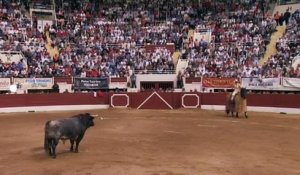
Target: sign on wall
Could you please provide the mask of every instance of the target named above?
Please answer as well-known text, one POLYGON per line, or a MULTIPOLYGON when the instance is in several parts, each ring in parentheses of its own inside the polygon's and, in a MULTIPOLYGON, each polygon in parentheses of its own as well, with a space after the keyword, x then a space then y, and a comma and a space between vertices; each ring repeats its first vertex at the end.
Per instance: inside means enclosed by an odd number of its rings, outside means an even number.
POLYGON ((90 89, 88 90, 97 89, 108 89, 108 78, 97 78, 87 77, 85 78, 74 78, 74 89, 79 90, 85 90, 90 89))
POLYGON ((280 78, 262 78, 264 79, 256 78, 242 78, 242 87, 244 87, 248 89, 255 90, 271 90, 280 88, 280 78))
POLYGON ((197 32, 194 33, 194 36, 193 41, 195 42, 197 40, 199 42, 202 40, 208 43, 212 42, 211 41, 211 30, 207 29, 208 30, 201 30, 197 32))
POLYGON ((233 88, 233 86, 235 78, 213 78, 203 77, 202 83, 202 87, 209 88, 233 88))
POLYGON ((10 78, 0 78, 0 90, 5 90, 3 91, 9 90, 10 84, 10 78))
POLYGON ((53 78, 14 78, 13 81, 14 84, 18 85, 18 88, 23 89, 52 89, 53 84, 53 78))

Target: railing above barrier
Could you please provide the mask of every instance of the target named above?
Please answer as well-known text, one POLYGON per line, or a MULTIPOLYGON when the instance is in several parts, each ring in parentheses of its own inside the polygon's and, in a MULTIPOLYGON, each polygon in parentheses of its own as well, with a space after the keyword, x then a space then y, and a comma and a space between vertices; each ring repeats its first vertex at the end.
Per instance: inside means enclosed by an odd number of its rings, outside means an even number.
POLYGON ((135 70, 135 72, 134 70, 135 74, 175 74, 175 70, 135 70))
MULTIPOLYGON (((149 84, 150 88, 145 89, 154 89, 158 90, 161 89, 169 91, 173 91, 176 88, 180 88, 184 91, 191 92, 191 91, 206 92, 209 88, 209 92, 214 92, 215 90, 222 91, 233 88, 233 85, 236 78, 222 77, 197 77, 183 78, 184 82, 183 86, 178 86, 179 82, 175 73, 175 70, 167 70, 163 72, 152 70, 145 72, 135 70, 136 78, 135 82, 136 88, 140 91, 146 87, 148 87, 145 83, 149 84)), ((9 91, 11 85, 17 85, 22 88, 23 92, 29 90, 39 90, 52 89, 54 84, 67 84, 71 85, 78 90, 98 90, 121 89, 127 89, 134 81, 129 77, 84 77, 76 78, 67 76, 65 77, 60 77, 42 78, 38 77, 34 78, 0 78, 0 91, 9 91)), ((248 90, 259 91, 267 91, 296 92, 300 92, 300 78, 283 77, 279 78, 266 78, 250 77, 240 78, 241 86, 248 90)))

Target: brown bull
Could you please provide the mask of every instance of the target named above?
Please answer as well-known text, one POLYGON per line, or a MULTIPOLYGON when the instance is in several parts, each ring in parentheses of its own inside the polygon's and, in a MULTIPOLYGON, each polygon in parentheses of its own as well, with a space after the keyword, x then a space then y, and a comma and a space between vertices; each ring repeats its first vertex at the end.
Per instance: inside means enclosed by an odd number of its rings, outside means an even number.
POLYGON ((233 98, 233 93, 228 94, 226 97, 226 112, 228 117, 230 112, 232 117, 233 117, 235 112, 235 116, 238 117, 239 117, 239 113, 244 113, 245 117, 248 118, 247 113, 247 106, 246 93, 246 89, 241 87, 240 92, 238 92, 233 98))

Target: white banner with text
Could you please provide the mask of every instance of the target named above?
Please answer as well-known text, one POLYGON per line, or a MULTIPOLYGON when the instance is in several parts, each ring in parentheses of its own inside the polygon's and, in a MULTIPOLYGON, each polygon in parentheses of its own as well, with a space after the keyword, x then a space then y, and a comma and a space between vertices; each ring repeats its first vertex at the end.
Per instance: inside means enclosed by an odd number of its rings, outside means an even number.
POLYGON ((245 87, 246 89, 255 90, 272 90, 276 89, 281 88, 280 85, 280 78, 262 78, 264 79, 256 78, 242 78, 242 87, 245 87))
POLYGON ((1 91, 5 90, 4 91, 9 90, 10 86, 10 78, 0 78, 0 90, 3 90, 1 91))
POLYGON ((283 77, 282 80, 282 84, 284 87, 299 88, 300 88, 300 78, 289 78, 283 77))
POLYGON ((23 89, 52 89, 52 87, 54 83, 53 78, 14 78, 13 81, 14 84, 18 85, 18 88, 23 89))

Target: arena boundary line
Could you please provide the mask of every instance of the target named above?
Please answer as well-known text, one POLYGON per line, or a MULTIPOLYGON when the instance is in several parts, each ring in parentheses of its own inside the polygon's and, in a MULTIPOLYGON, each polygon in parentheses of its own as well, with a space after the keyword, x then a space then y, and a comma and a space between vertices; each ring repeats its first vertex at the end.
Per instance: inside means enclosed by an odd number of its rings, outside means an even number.
POLYGON ((58 111, 66 111, 83 110, 87 110, 104 109, 108 109, 109 107, 109 105, 58 105, 56 106, 34 106, 20 107, 16 107, 0 108, 0 113, 4 113, 19 112, 41 112, 58 111))
MULTIPOLYGON (((300 114, 300 109, 298 108, 288 108, 270 107, 265 107, 251 106, 247 106, 247 111, 258 112, 265 112, 280 113, 285 112, 283 113, 292 114, 300 114)), ((225 105, 201 105, 201 109, 212 110, 224 110, 225 112, 225 105)))
MULTIPOLYGON (((20 107, 16 107, 0 108, 0 113, 22 112, 41 112, 60 111, 64 111, 85 110, 105 109, 109 109, 111 107, 108 105, 58 105, 56 106, 36 106, 20 107)), ((257 112, 266 112, 279 113, 296 114, 300 114, 300 109, 298 108, 284 108, 270 107, 266 107, 248 106, 248 111, 257 112)), ((225 110, 225 106, 223 105, 201 105, 201 109, 208 110, 225 110)))

